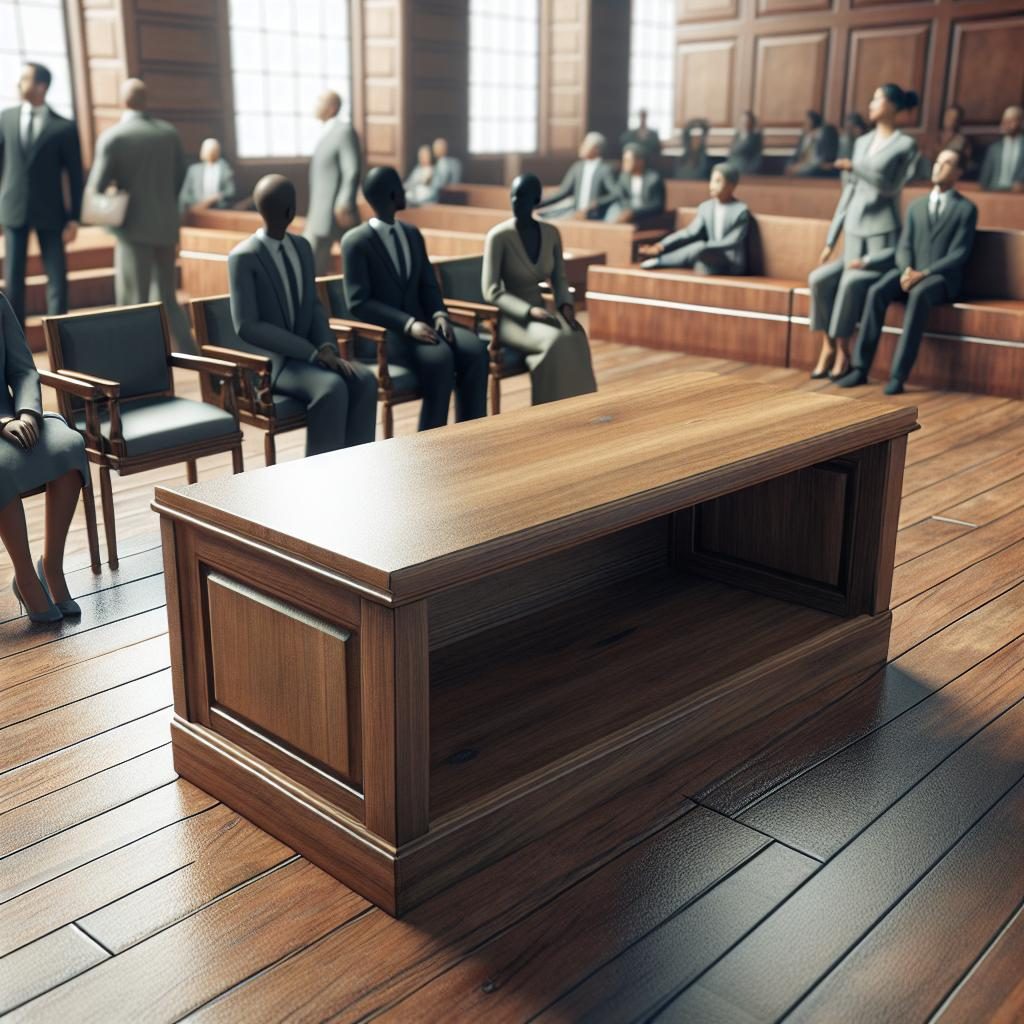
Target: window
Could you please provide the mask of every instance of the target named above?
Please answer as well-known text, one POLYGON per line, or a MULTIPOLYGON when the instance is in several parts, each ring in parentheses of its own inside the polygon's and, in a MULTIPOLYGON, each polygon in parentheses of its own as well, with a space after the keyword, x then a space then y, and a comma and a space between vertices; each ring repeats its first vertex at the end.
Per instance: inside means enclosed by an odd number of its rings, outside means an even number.
POLYGON ((13 104, 20 102, 16 87, 21 69, 26 62, 41 63, 50 69, 53 78, 47 97, 47 103, 63 116, 73 117, 72 85, 62 0, 0 0, 0 96, 6 97, 13 104))
POLYGON ((537 148, 538 114, 539 18, 537 0, 470 0, 469 67, 469 149, 471 153, 533 152, 537 148))
POLYGON ((632 0, 629 105, 630 125, 635 127, 637 111, 644 108, 648 113, 648 124, 664 140, 675 134, 674 117, 674 68, 676 29, 674 0, 632 0))
POLYGON ((349 12, 348 0, 230 0, 229 17, 237 152, 240 157, 294 156, 307 155, 314 149, 321 130, 315 115, 316 97, 331 88, 343 98, 342 117, 349 117, 351 88, 349 12))

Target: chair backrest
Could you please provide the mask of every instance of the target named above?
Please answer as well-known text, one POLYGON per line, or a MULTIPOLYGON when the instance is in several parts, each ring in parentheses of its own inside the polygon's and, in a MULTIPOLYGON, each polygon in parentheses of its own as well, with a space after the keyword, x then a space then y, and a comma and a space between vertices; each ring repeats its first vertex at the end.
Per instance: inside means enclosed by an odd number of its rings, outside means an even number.
MULTIPOLYGON (((345 295, 343 275, 327 275, 316 278, 320 299, 329 317, 353 320, 345 295)), ((362 362, 375 363, 377 356, 375 343, 357 336, 354 340, 353 353, 354 357, 362 362)))
POLYGON ((191 300, 193 324, 200 344, 208 344, 266 356, 267 352, 251 345, 239 337, 235 330, 230 304, 230 297, 226 295, 191 300))
POLYGON ((484 302, 481 284, 483 255, 479 254, 448 259, 437 260, 434 265, 439 278, 442 294, 447 298, 480 303, 484 302))
MULTIPOLYGON (((160 302, 87 313, 72 314, 45 319, 47 346, 51 368, 55 371, 66 369, 85 373, 119 382, 122 400, 145 395, 174 395, 173 377, 169 365, 170 346, 166 315, 160 302)), ((82 404, 76 399, 71 406, 77 410, 82 404)))

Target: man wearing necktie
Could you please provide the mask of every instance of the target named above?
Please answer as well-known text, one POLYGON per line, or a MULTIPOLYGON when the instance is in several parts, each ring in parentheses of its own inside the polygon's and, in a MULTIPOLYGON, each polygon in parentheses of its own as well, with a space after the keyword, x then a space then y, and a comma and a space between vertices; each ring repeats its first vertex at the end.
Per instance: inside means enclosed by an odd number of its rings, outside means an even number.
POLYGON ((981 186, 985 190, 1024 192, 1024 125, 1024 108, 1014 105, 1004 111, 1001 122, 1002 138, 993 144, 986 150, 979 178, 981 186))
POLYGON ((346 234, 342 241, 345 295, 352 317, 387 328, 387 360, 413 370, 423 395, 419 427, 421 431, 446 424, 451 395, 454 388, 457 422, 485 416, 488 363, 487 348, 477 335, 465 328, 451 324, 421 233, 415 227, 395 221, 395 212, 406 207, 403 184, 395 168, 383 167, 370 170, 363 184, 363 194, 377 215, 346 234))
POLYGON ((47 312, 52 315, 68 312, 65 246, 76 238, 83 187, 83 173, 77 127, 45 105, 46 96, 52 77, 48 69, 39 63, 25 64, 18 82, 22 103, 0 113, 0 162, 4 168, 0 182, 0 222, 5 240, 4 272, 7 296, 20 323, 25 323, 25 284, 29 233, 35 231, 47 280, 47 312), (66 175, 69 203, 65 202, 64 184, 66 175))
POLYGON ((301 402, 307 410, 307 457, 371 441, 375 436, 377 383, 368 367, 341 359, 326 314, 317 297, 313 251, 306 238, 286 231, 295 216, 296 196, 294 185, 281 175, 269 175, 259 180, 252 196, 265 226, 234 248, 228 260, 232 319, 242 346, 272 359, 271 385, 273 394, 301 402))
POLYGON ((977 207, 954 189, 964 170, 964 154, 961 150, 945 149, 938 156, 932 170, 933 189, 928 196, 917 198, 908 208, 895 255, 896 266, 881 277, 869 290, 852 359, 852 370, 838 381, 839 387, 853 387, 865 383, 878 346, 887 308, 894 301, 906 302, 902 333, 893 358, 889 381, 884 390, 887 395, 901 393, 915 361, 932 306, 954 301, 960 293, 965 267, 972 251, 977 219, 977 207))

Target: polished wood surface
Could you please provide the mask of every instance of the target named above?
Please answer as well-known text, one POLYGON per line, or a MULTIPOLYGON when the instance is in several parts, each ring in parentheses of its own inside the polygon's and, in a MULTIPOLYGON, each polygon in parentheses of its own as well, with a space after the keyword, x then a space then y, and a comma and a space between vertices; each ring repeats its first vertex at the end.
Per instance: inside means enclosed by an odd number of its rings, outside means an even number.
MULTIPOLYGON (((30 1000, 11 1019, 272 1020, 302 1012, 311 1019, 481 1019, 643 1019, 700 982, 717 961, 741 940, 749 954, 731 964, 727 1021, 757 1014, 767 976, 790 979, 772 997, 794 1007, 834 973, 849 998, 813 1004, 813 1020, 840 1019, 861 1009, 873 1018, 921 1019, 954 992, 939 1021, 1013 1020, 1018 1013, 1021 936, 1016 802, 998 803, 1019 775, 1020 719, 998 729, 1018 695, 1001 688, 983 716, 960 720, 971 700, 1013 672, 989 657, 1022 635, 1024 560, 1013 516, 1024 500, 1020 403, 983 395, 938 393, 915 388, 896 400, 917 405, 923 430, 910 436, 897 555, 900 579, 888 667, 819 685, 815 677, 800 680, 782 705, 732 702, 715 731, 678 754, 671 768, 638 775, 559 832, 547 833, 395 922, 295 856, 293 851, 223 806, 153 801, 160 789, 179 793, 167 742, 168 710, 120 713, 119 688, 129 681, 153 692, 148 707, 166 709, 171 700, 161 560, 149 504, 153 484, 181 477, 176 466, 114 481, 124 550, 120 569, 95 578, 85 566, 83 522, 77 517, 69 543, 69 581, 88 618, 52 634, 25 626, 9 593, 0 593, 0 749, 13 751, 0 776, 4 877, 18 868, 8 850, 33 843, 21 865, 57 856, 68 868, 0 907, 0 993, 30 1000), (738 819, 751 804, 850 749, 845 769, 821 772, 819 795, 802 810, 803 832, 812 837, 840 815, 850 843, 824 862, 790 848, 738 819), (103 945, 105 959, 92 970, 57 955, 66 942, 45 937, 73 925, 103 945), (927 806, 912 799, 930 773, 943 766, 943 736, 954 727, 973 763, 957 758, 927 806), (794 950, 795 937, 820 922, 823 898, 834 909, 828 928, 857 913, 856 933, 794 950), (769 927, 814 874, 832 884, 794 907, 782 936, 769 927), (936 880, 923 888, 888 881, 927 842, 916 873, 936 880), (948 683, 974 669, 955 703, 944 697, 948 683), (896 936, 892 964, 869 954, 896 936), (7 743, 30 725, 36 737, 31 747, 7 743), (742 994, 744 971, 754 976, 758 999, 742 994), (911 707, 932 717, 897 728, 911 707), (877 977, 874 995, 847 985, 877 977), (88 861, 70 857, 85 844, 88 861), (885 749, 884 772, 872 755, 885 749)), ((803 373, 593 342, 595 366, 602 385, 642 371, 707 370, 811 392, 823 388, 803 373)), ((529 404, 528 383, 522 377, 507 382, 508 410, 529 404)), ((41 499, 27 505, 34 544, 43 532, 41 499)), ((399 437, 416 431, 415 410, 405 407, 395 421, 399 437)), ((283 437, 281 459, 302 458, 303 438, 283 437)), ((262 435, 246 430, 246 456, 258 464, 262 435)), ((230 473, 228 458, 211 457, 209 472, 230 473)), ((881 393, 871 385, 855 393, 869 399, 881 393)), ((184 375, 181 394, 199 394, 184 375)))
POLYGON ((306 463, 252 471, 229 483, 214 480, 191 488, 158 489, 155 500, 165 512, 192 515, 316 563, 403 602, 435 589, 441 575, 448 584, 546 553, 663 511, 706 500, 731 489, 735 478, 755 483, 885 439, 913 427, 913 410, 773 392, 762 387, 702 378, 621 389, 535 409, 530 414, 455 425, 436 440, 430 434, 378 448, 361 447, 321 457, 325 472, 308 473, 306 463), (627 441, 643 437, 652 448, 640 465, 627 441), (444 530, 418 529, 421 522, 444 522, 444 530), (502 477, 500 491, 492 486, 495 473, 502 477), (541 462, 545 472, 529 471, 541 462))

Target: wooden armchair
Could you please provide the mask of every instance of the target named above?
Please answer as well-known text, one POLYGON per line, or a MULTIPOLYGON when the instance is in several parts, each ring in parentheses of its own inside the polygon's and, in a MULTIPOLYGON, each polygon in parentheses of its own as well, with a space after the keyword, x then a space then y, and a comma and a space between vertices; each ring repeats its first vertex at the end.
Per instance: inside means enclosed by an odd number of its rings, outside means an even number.
MULTIPOLYGON (((276 435, 306 427, 306 409, 302 402, 288 396, 271 393, 271 359, 247 345, 236 335, 231 314, 229 296, 223 295, 190 301, 190 313, 194 330, 203 355, 236 364, 239 370, 238 403, 238 417, 241 422, 264 432, 265 465, 270 466, 276 464, 276 435)), ((209 378, 203 378, 203 401, 216 401, 209 378)))
POLYGON ((126 475, 185 461, 188 483, 197 481, 196 459, 230 450, 235 474, 243 470, 242 439, 236 406, 238 367, 234 362, 171 352, 167 316, 160 302, 100 311, 42 318, 51 370, 40 377, 57 391, 60 413, 85 436, 88 460, 98 466, 109 565, 118 566, 115 523, 110 472, 126 475), (197 401, 176 397, 172 371, 175 367, 199 372, 205 393, 216 397, 216 402, 197 401))
POLYGON ((500 413, 502 379, 528 372, 525 355, 517 350, 502 346, 498 334, 499 308, 483 301, 481 285, 483 255, 476 255, 435 260, 434 266, 445 303, 452 318, 488 340, 490 409, 492 416, 500 413))
POLYGON ((386 330, 380 326, 368 324, 351 318, 344 292, 343 275, 328 275, 316 278, 321 301, 330 319, 330 327, 335 331, 343 358, 364 363, 373 371, 378 381, 378 398, 382 407, 383 435, 385 439, 393 437, 393 405, 418 400, 422 397, 419 381, 411 368, 388 363, 386 347, 386 330))

